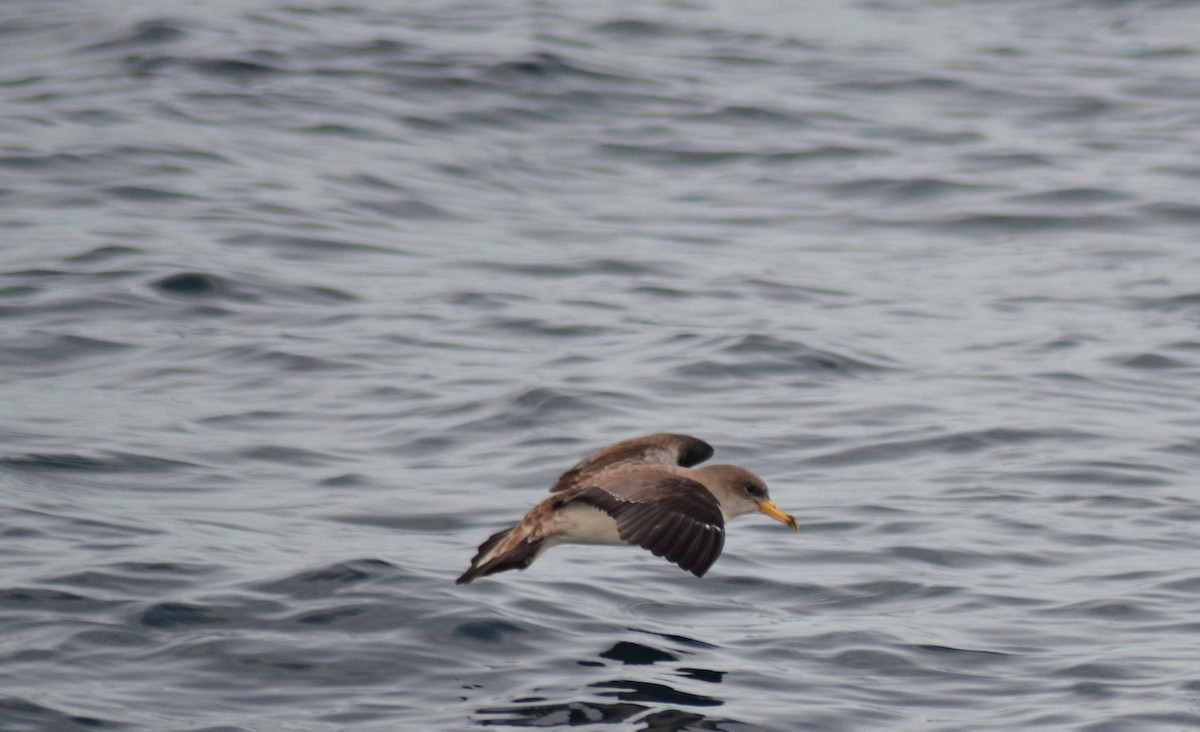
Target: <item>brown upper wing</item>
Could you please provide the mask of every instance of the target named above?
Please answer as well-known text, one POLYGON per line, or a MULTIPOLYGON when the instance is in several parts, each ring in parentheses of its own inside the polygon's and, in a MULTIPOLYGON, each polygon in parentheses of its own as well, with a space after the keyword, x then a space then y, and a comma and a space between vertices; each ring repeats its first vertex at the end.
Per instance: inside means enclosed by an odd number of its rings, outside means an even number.
POLYGON ((579 488, 578 493, 568 500, 581 502, 606 512, 616 521, 619 535, 624 541, 650 550, 698 576, 703 576, 720 555, 724 541, 723 517, 717 499, 701 483, 648 465, 642 466, 631 465, 625 468, 617 467, 599 474, 594 485, 579 488))
POLYGON ((715 451, 709 444, 697 438, 682 434, 658 433, 618 442, 601 449, 587 457, 561 475, 550 491, 557 492, 585 484, 602 471, 621 463, 659 464, 692 467, 710 458, 715 451))

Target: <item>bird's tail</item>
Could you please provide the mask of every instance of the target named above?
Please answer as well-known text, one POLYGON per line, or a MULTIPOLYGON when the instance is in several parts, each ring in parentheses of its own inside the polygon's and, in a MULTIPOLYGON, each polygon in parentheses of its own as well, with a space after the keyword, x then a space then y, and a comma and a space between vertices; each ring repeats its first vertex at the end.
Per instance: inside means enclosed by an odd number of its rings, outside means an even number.
POLYGON ((527 537, 518 537, 513 534, 520 526, 516 526, 495 533, 481 544, 468 569, 456 579, 456 584, 466 584, 478 577, 492 574, 503 571, 517 569, 523 570, 531 564, 543 547, 544 539, 529 541, 527 537))

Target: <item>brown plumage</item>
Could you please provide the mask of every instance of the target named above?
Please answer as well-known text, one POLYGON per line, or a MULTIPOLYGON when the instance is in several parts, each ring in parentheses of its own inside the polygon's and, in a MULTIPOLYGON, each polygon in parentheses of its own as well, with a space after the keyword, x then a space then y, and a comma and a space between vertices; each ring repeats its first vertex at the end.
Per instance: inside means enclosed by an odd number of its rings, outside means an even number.
POLYGON ((494 534, 481 544, 469 567, 456 581, 463 585, 481 576, 513 569, 525 569, 545 550, 558 543, 632 544, 649 550, 702 577, 722 552, 726 520, 756 510, 797 529, 796 519, 776 509, 762 480, 745 469, 730 465, 695 466, 711 457, 714 449, 702 440, 685 435, 661 433, 617 442, 592 454, 561 475, 551 489, 552 495, 532 508, 516 526, 494 534))

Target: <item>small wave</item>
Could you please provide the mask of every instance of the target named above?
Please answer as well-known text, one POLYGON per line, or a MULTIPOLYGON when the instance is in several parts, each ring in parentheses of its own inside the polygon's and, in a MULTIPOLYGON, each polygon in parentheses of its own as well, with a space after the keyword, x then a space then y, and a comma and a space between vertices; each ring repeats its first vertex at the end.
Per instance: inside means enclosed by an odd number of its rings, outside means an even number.
POLYGON ((216 359, 228 363, 255 364, 287 372, 307 373, 329 371, 344 371, 357 368, 352 362, 324 357, 307 355, 252 345, 242 345, 223 348, 211 355, 216 359))
POLYGON ((186 468, 196 467, 194 463, 141 454, 120 452, 108 452, 98 456, 85 455, 76 453, 30 453, 0 457, 0 465, 19 470, 38 472, 47 471, 82 471, 90 473, 152 473, 170 472, 186 468))
POLYGON ((366 243, 328 237, 319 237, 289 234, 242 233, 228 237, 224 242, 234 246, 261 247, 276 251, 283 255, 320 259, 328 259, 334 257, 360 255, 397 255, 403 253, 398 249, 366 243))
POLYGON ((596 33, 636 39, 644 37, 661 38, 672 33, 674 27, 663 23, 642 19, 622 18, 602 22, 593 26, 591 30, 596 33))
POLYGON ((130 51, 149 46, 157 46, 183 40, 190 34, 180 22, 164 18, 158 19, 150 19, 136 23, 132 28, 112 38, 85 46, 81 50, 87 52, 110 51, 130 51))
POLYGON ((916 75, 902 72, 893 72, 885 75, 880 73, 874 78, 863 78, 840 81, 829 85, 829 88, 844 91, 869 93, 873 95, 893 93, 902 94, 933 92, 953 94, 961 93, 969 88, 968 84, 960 79, 943 75, 921 74, 916 75))
POLYGON ((1023 203, 1042 204, 1054 207, 1073 205, 1109 204, 1114 202, 1131 200, 1133 197, 1129 194, 1105 188, 1085 187, 1066 187, 1046 190, 1033 193, 1025 193, 1008 196, 1005 200, 1016 203, 1023 203))
POLYGON ((339 461, 336 457, 327 453, 284 445, 264 444, 251 446, 236 452, 238 456, 251 461, 271 463, 288 466, 292 465, 315 466, 326 465, 339 461))
POLYGON ((812 586, 806 593, 806 601, 819 606, 831 606, 838 609, 853 610, 862 610, 883 604, 900 603, 909 604, 941 598, 963 592, 961 588, 942 585, 932 585, 916 582, 900 580, 878 580, 876 581, 855 583, 839 587, 812 586))
POLYGON ((397 571, 395 566, 383 560, 371 559, 365 559, 346 562, 341 562, 316 569, 306 570, 284 578, 252 585, 251 589, 263 593, 284 595, 298 599, 310 599, 330 597, 352 587, 394 575, 397 571))
POLYGON ((180 201, 196 200, 198 197, 178 191, 170 190, 166 188, 146 185, 120 185, 103 188, 103 192, 114 198, 132 202, 153 204, 180 201))
POLYGON ((854 671, 870 673, 885 673, 891 675, 917 675, 922 671, 921 667, 900 654, 872 648, 853 648, 840 651, 829 660, 836 665, 854 671))
POLYGON ((1162 297, 1151 297, 1133 298, 1129 301, 1138 308, 1150 310, 1160 310, 1166 312, 1174 312, 1192 310, 1200 310, 1200 291, 1196 291, 1162 297))
POLYGON ((735 126, 740 132, 745 132, 747 125, 751 125, 786 128, 790 131, 806 126, 806 118, 800 113, 765 105, 754 105, 737 104, 722 106, 684 117, 696 121, 735 126))
MULTIPOLYGON (((1123 487, 1152 487, 1168 485, 1171 481, 1158 470, 1146 466, 1079 463, 1075 464, 1021 471, 1012 471, 1005 476, 1010 480, 1027 483, 1031 481, 1046 481, 1068 485, 1123 487)), ((1117 496, 1106 494, 1086 494, 1088 495, 1064 497, 1064 500, 1081 500, 1096 503, 1119 502, 1144 507, 1158 506, 1155 502, 1147 497, 1136 495, 1117 496)))
POLYGON ((905 545, 894 547, 890 552, 892 556, 904 560, 937 566, 958 568, 975 567, 992 563, 997 559, 994 555, 977 552, 955 549, 905 545))
POLYGON ((14 587, 12 588, 0 588, 0 604, 10 606, 34 607, 46 609, 62 610, 87 605, 92 609, 92 599, 79 594, 49 589, 37 588, 14 587))
POLYGON ((497 260, 481 260, 465 263, 465 267, 494 273, 539 279, 555 280, 582 277, 610 276, 625 278, 648 276, 669 276, 670 272, 664 267, 651 261, 631 258, 627 259, 599 258, 581 258, 569 260, 550 262, 543 261, 527 262, 516 262, 497 260))
POLYGON ((964 183, 938 178, 927 177, 911 178, 889 178, 874 177, 857 179, 836 184, 831 189, 841 196, 862 196, 898 202, 913 202, 949 198, 957 195, 978 194, 984 187, 977 183, 964 183))
POLYGON ((1084 618, 1094 618, 1112 622, 1125 622, 1140 623, 1159 620, 1162 615, 1142 601, 1116 600, 1106 598, 1102 600, 1090 600, 1068 603, 1054 607, 1035 610, 1038 614, 1050 616, 1070 616, 1084 618))
POLYGON ((842 377, 857 376, 885 370, 884 366, 795 342, 785 341, 764 336, 746 336, 720 349, 721 357, 700 358, 674 367, 672 372, 674 376, 701 383, 714 380, 744 379, 771 375, 790 377, 842 377))
POLYGON ((804 160, 819 160, 846 159, 872 156, 883 154, 880 150, 864 147, 853 147, 842 145, 820 145, 798 149, 710 149, 688 148, 658 144, 643 144, 623 142, 607 142, 596 145, 596 155, 602 157, 612 156, 669 168, 712 167, 744 162, 768 164, 791 163, 804 160))
POLYGON ((501 332, 509 333, 522 338, 541 338, 554 339, 591 338, 608 333, 612 330, 604 326, 587 324, 567 324, 535 318, 498 317, 485 321, 483 327, 501 332))
POLYGON ((161 629, 175 629, 202 626, 208 627, 215 626, 244 627, 250 619, 244 611, 236 608, 180 602, 161 602, 153 605, 139 614, 137 621, 142 626, 161 629))
POLYGON ((1146 206, 1144 210, 1147 214, 1163 222, 1190 226, 1194 226, 1200 222, 1200 205, 1185 203, 1160 203, 1146 206))
POLYGON ((450 220, 459 218, 449 210, 410 195, 405 197, 382 199, 357 199, 350 202, 353 206, 393 219, 406 221, 441 220, 450 220))
POLYGON ((19 697, 0 697, 0 723, 8 730, 54 730, 58 732, 81 732, 93 730, 124 729, 130 728, 126 723, 93 716, 72 714, 19 697))
POLYGON ((1065 214, 1059 215, 1020 213, 977 213, 949 217, 938 220, 915 220, 907 223, 919 226, 925 226, 942 232, 1005 235, 1064 230, 1109 232, 1129 228, 1133 220, 1123 215, 1109 214, 1065 214))
POLYGON ((1147 352, 1113 359, 1114 364, 1127 368, 1142 371, 1151 371, 1174 370, 1189 368, 1195 368, 1198 364, 1167 356, 1159 353, 1147 352))
POLYGON ((55 367, 66 363, 101 357, 136 348, 132 344, 80 335, 49 333, 36 333, 4 340, 4 349, 0 350, 0 367, 26 368, 31 367, 55 367))
POLYGON ((95 264, 123 258, 143 253, 142 249, 128 246, 116 245, 102 245, 77 254, 66 257, 64 261, 75 264, 95 264))
POLYGON ((166 293, 191 297, 202 296, 206 297, 219 294, 226 289, 223 280, 217 276, 205 273, 191 272, 183 272, 164 277, 154 283, 155 288, 166 293))
POLYGON ((243 82, 269 75, 278 74, 287 70, 282 66, 264 59, 234 58, 208 58, 191 60, 187 63, 194 69, 204 74, 218 77, 237 82, 243 82))
POLYGON ((926 438, 877 442, 869 445, 851 448, 811 458, 808 462, 821 466, 858 464, 916 458, 929 453, 968 453, 998 447, 1044 441, 1080 441, 1094 438, 1090 433, 1070 430, 1048 431, 1001 428, 992 428, 926 438))
POLYGON ((518 430, 540 425, 569 421, 575 417, 586 416, 594 419, 599 412, 612 410, 601 395, 582 392, 570 392, 547 387, 533 387, 510 394, 485 417, 468 421, 459 425, 455 430, 491 434, 500 431, 518 430))
POLYGON ((575 78, 590 81, 619 82, 628 81, 629 78, 608 69, 602 69, 559 54, 546 52, 537 52, 520 57, 502 60, 484 68, 486 77, 494 81, 508 81, 534 79, 538 80, 575 78))
POLYGON ((500 619, 469 621, 458 624, 453 631, 453 635, 479 642, 492 644, 504 641, 510 636, 528 633, 529 629, 515 623, 500 619))
POLYGON ((181 300, 263 305, 301 303, 305 305, 336 305, 357 301, 357 297, 348 291, 323 285, 307 285, 248 275, 220 274, 213 272, 187 270, 160 276, 151 282, 151 286, 160 293, 181 300))
POLYGON ((122 562, 50 578, 49 583, 110 592, 132 597, 142 596, 155 591, 163 592, 187 589, 204 580, 219 575, 219 568, 213 565, 163 562, 122 562))

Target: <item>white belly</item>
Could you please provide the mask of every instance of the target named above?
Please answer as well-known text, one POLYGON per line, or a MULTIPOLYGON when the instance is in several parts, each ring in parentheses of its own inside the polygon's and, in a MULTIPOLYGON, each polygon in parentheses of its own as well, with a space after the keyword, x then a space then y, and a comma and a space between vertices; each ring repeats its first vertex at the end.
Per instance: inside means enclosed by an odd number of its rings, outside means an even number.
POLYGON ((615 520, 603 511, 581 504, 570 504, 558 511, 555 518, 556 525, 552 540, 557 543, 602 544, 624 544, 618 533, 615 520))

